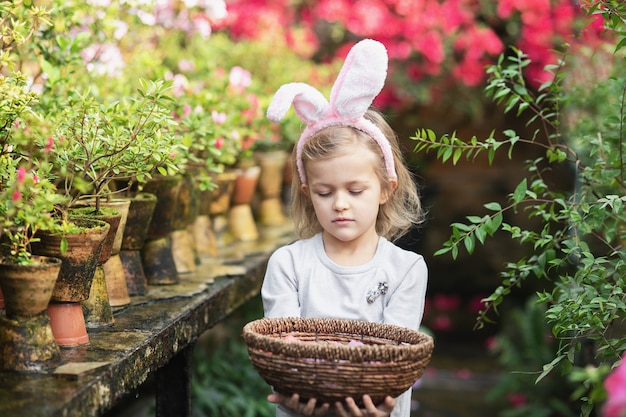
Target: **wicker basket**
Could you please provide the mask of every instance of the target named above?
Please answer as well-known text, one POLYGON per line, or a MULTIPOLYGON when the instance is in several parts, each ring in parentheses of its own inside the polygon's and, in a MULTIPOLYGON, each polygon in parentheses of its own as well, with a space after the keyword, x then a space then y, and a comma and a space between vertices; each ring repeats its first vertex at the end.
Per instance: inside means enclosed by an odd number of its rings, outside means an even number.
POLYGON ((342 401, 349 395, 362 407, 362 395, 369 394, 376 405, 388 395, 395 397, 407 390, 420 378, 430 359, 434 344, 431 337, 423 333, 397 326, 352 320, 291 318, 269 319, 265 318, 247 323, 243 329, 243 337, 246 343, 251 362, 266 382, 278 392, 287 395, 298 393, 302 399, 317 398, 319 403, 342 401), (363 342, 362 346, 349 346, 350 341, 363 342))

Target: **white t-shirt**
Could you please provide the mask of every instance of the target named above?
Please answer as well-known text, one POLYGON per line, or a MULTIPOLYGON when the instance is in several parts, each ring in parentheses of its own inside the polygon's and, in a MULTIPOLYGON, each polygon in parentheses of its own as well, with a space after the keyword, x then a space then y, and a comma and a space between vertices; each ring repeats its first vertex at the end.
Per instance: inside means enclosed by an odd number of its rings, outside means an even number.
MULTIPOLYGON (((321 233, 309 239, 300 240, 276 250, 270 258, 261 291, 264 307, 265 317, 272 318, 281 317, 334 318, 353 319, 395 325, 418 330, 423 314, 427 280, 427 267, 421 255, 400 248, 381 236, 375 255, 367 264, 348 267, 337 265, 325 254, 321 233), (378 287, 381 282, 387 285, 387 293, 378 295, 371 304, 367 299, 369 294, 378 287)), ((410 417, 411 389, 397 397, 392 417, 410 417)), ((276 408, 278 417, 297 416, 280 406, 276 408)))

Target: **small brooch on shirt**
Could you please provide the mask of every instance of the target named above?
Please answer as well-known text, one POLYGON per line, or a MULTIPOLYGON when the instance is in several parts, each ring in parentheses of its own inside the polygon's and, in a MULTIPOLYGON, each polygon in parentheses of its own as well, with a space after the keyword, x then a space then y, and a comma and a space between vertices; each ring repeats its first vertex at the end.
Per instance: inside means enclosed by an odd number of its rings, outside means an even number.
POLYGON ((375 300, 375 299, 382 295, 386 294, 388 290, 388 284, 385 282, 379 282, 377 285, 369 290, 366 297, 368 303, 372 304, 375 300))

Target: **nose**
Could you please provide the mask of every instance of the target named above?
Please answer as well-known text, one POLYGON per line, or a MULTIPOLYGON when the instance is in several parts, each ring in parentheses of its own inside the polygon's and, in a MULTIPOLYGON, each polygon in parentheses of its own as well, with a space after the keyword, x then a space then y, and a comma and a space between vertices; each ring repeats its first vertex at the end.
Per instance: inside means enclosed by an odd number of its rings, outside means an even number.
POLYGON ((344 193, 340 192, 335 193, 335 198, 333 202, 333 209, 336 211, 342 211, 346 210, 349 206, 347 199, 344 193))

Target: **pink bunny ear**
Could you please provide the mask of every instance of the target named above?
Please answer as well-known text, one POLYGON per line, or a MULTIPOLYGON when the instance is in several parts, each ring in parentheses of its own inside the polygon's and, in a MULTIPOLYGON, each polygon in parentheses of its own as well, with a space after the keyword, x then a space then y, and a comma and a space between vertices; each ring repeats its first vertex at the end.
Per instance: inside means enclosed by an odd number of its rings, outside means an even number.
POLYGON ((350 51, 331 91, 330 104, 333 112, 342 118, 351 119, 363 116, 383 87, 387 75, 388 59, 386 49, 382 43, 371 39, 364 39, 356 44, 350 51))
POLYGON ((329 108, 329 104, 325 97, 315 88, 305 83, 288 83, 279 88, 272 99, 267 111, 267 117, 273 121, 280 121, 286 114, 292 104, 299 118, 308 125, 319 121, 324 115, 329 108))
POLYGON ((319 91, 305 83, 291 83, 281 86, 274 96, 267 111, 267 117, 276 122, 283 118, 292 103, 298 116, 307 125, 296 144, 296 161, 298 173, 302 183, 306 183, 306 175, 302 160, 302 151, 305 144, 313 134, 325 128, 333 126, 349 126, 367 133, 380 146, 390 178, 397 178, 391 145, 388 139, 375 124, 364 118, 366 112, 384 85, 387 72, 388 60, 386 49, 382 43, 370 39, 366 39, 359 42, 351 49, 332 89, 330 104, 319 91))

